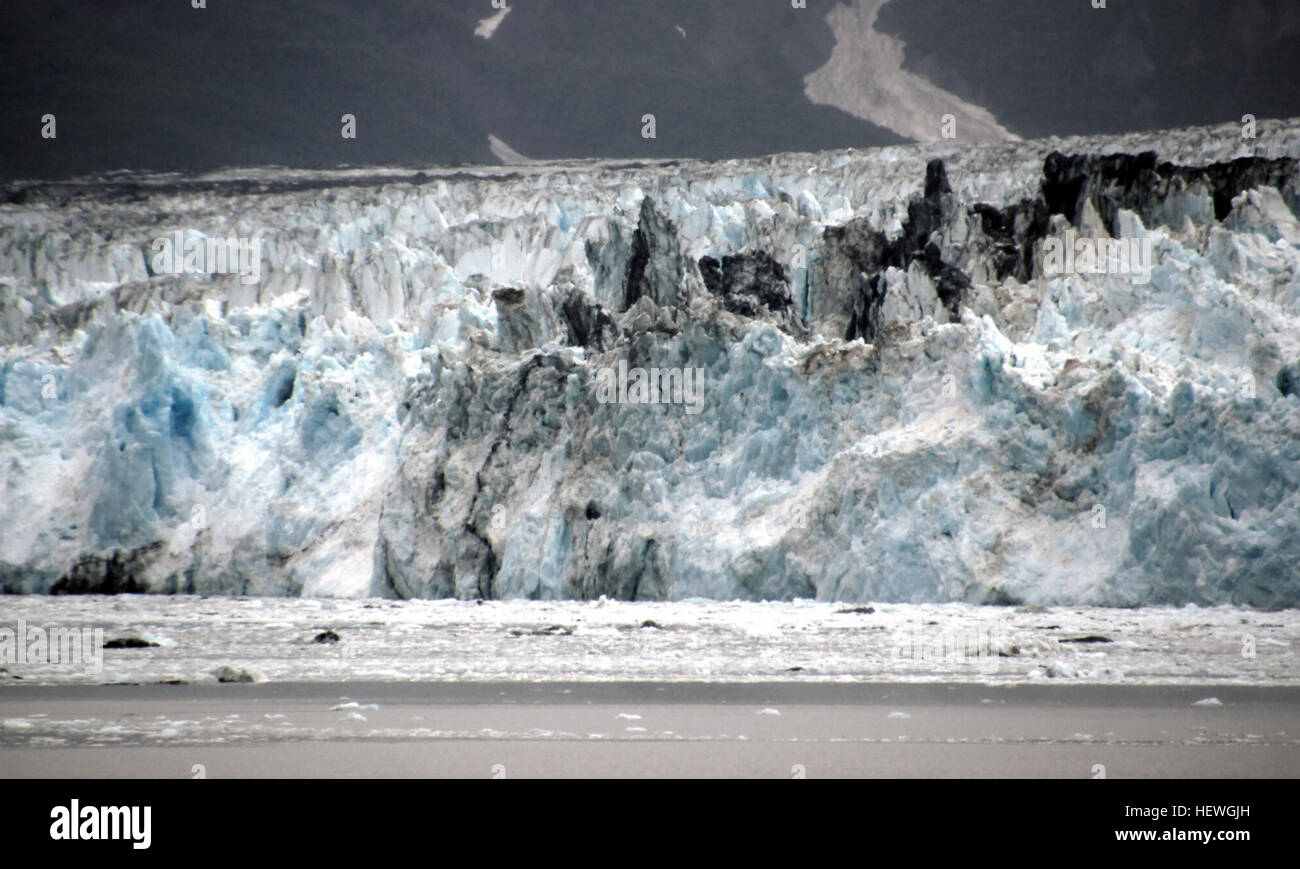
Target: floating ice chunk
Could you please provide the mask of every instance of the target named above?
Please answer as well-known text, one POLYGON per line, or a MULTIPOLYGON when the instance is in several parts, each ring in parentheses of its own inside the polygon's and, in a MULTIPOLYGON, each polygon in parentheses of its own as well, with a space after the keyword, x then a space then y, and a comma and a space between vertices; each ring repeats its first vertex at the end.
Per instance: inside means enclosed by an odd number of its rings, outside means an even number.
POLYGON ((1078 674, 1074 668, 1064 662, 1058 661, 1052 661, 1047 664, 1045 668, 1046 675, 1051 678, 1076 678, 1078 674))

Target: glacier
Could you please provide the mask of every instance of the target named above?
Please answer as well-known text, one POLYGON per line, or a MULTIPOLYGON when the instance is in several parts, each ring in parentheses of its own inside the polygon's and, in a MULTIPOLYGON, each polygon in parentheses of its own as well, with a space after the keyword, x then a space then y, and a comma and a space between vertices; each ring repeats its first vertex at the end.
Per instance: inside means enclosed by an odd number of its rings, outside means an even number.
POLYGON ((1199 604, 1286 608, 1300 601, 1300 119, 1259 122, 1257 139, 1243 140, 1240 125, 1096 137, 969 144, 947 142, 719 162, 543 161, 505 168, 243 169, 194 176, 118 173, 66 182, 13 182, 0 189, 0 585, 5 593, 135 593, 530 600, 792 600, 1126 606, 1199 604), (1073 234, 1142 241, 1153 253, 1146 281, 1115 273, 1044 274, 1041 243, 1073 234), (620 367, 702 372, 700 406, 597 401, 599 372, 620 367), (260 276, 155 269, 153 242, 179 234, 201 245, 214 238, 257 242, 260 276))

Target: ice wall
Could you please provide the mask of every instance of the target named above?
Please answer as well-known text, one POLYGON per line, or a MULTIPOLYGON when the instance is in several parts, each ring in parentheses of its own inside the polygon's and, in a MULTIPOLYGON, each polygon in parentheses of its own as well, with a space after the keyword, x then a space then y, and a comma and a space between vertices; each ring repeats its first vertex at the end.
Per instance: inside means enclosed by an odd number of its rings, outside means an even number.
POLYGON ((1296 171, 1300 122, 1266 123, 1244 149, 1239 127, 955 148, 940 144, 719 163, 545 164, 495 171, 234 172, 197 178, 116 176, 67 185, 9 185, 0 211, 0 583, 7 592, 139 591, 285 595, 817 599, 1132 604, 1187 602, 1290 606, 1300 603, 1300 239, 1296 171), (1149 245, 1149 274, 1044 274, 1043 243, 1072 233, 1149 245), (157 268, 155 242, 182 232, 184 240, 231 239, 258 243, 258 280, 235 274, 172 274, 157 268), (700 373, 696 403, 601 402, 598 379, 620 368, 700 373))

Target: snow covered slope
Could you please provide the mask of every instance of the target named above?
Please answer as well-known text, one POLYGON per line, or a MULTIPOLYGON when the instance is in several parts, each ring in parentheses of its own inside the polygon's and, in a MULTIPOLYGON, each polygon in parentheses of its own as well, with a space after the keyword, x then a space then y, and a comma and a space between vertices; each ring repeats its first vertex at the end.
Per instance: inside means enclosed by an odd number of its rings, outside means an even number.
POLYGON ((875 122, 915 141, 930 141, 942 138, 938 119, 951 114, 954 129, 961 129, 963 139, 977 141, 1013 140, 1018 138, 1002 126, 986 109, 967 103, 921 76, 906 71, 904 46, 900 40, 876 31, 877 13, 889 0, 857 0, 853 5, 835 4, 827 15, 827 21, 836 38, 836 45, 827 64, 805 77, 805 90, 812 102, 834 105, 858 117, 875 122))
POLYGON ((10 185, 0 209, 0 585, 9 592, 141 591, 284 595, 498 598, 795 599, 1127 605, 1186 602, 1297 606, 1300 589, 1300 121, 1260 123, 1258 140, 1243 142, 1239 127, 975 146, 946 143, 717 163, 542 163, 497 170, 241 171, 199 177, 114 175, 73 184, 10 185), (696 403, 634 403, 599 394, 602 373, 656 368, 702 377, 696 403), (1115 236, 1152 258, 1123 274, 1060 273, 1043 255, 1055 244, 1115 236), (171 270, 158 249, 181 232, 179 246, 228 237, 258 268, 195 258, 171 270))

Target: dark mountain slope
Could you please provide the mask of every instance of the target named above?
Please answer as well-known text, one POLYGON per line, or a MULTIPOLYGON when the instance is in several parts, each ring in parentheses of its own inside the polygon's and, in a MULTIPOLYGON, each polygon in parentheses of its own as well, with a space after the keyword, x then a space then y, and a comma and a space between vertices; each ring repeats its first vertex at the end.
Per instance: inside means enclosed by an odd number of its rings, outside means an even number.
POLYGON ((1088 0, 1001 0, 974 4, 966 0, 895 0, 881 9, 876 28, 907 42, 905 67, 971 102, 987 108, 1010 129, 1023 136, 1098 134, 1220 123, 1239 119, 1248 112, 1264 119, 1300 115, 1300 4, 1292 0, 1111 0, 1105 9, 1094 9, 1088 0))
POLYGON ((734 0, 708 4, 686 0, 604 3, 588 0, 537 0, 515 7, 490 41, 474 36, 476 23, 494 12, 487 0, 417 3, 406 0, 220 0, 199 11, 178 0, 85 3, 72 0, 10 0, 0 7, 0 51, 6 71, 0 89, 0 177, 53 177, 115 169, 200 170, 233 165, 310 166, 494 162, 486 138, 494 132, 527 156, 745 156, 786 150, 878 145, 900 138, 834 109, 810 105, 802 93, 802 76, 824 62, 833 44, 823 18, 831 0, 814 0, 806 10, 734 0), (347 111, 358 117, 358 138, 351 142, 340 137, 340 116, 347 111), (40 117, 49 111, 58 117, 58 139, 40 138, 40 117), (658 122, 657 140, 642 139, 640 118, 654 112, 658 122))

